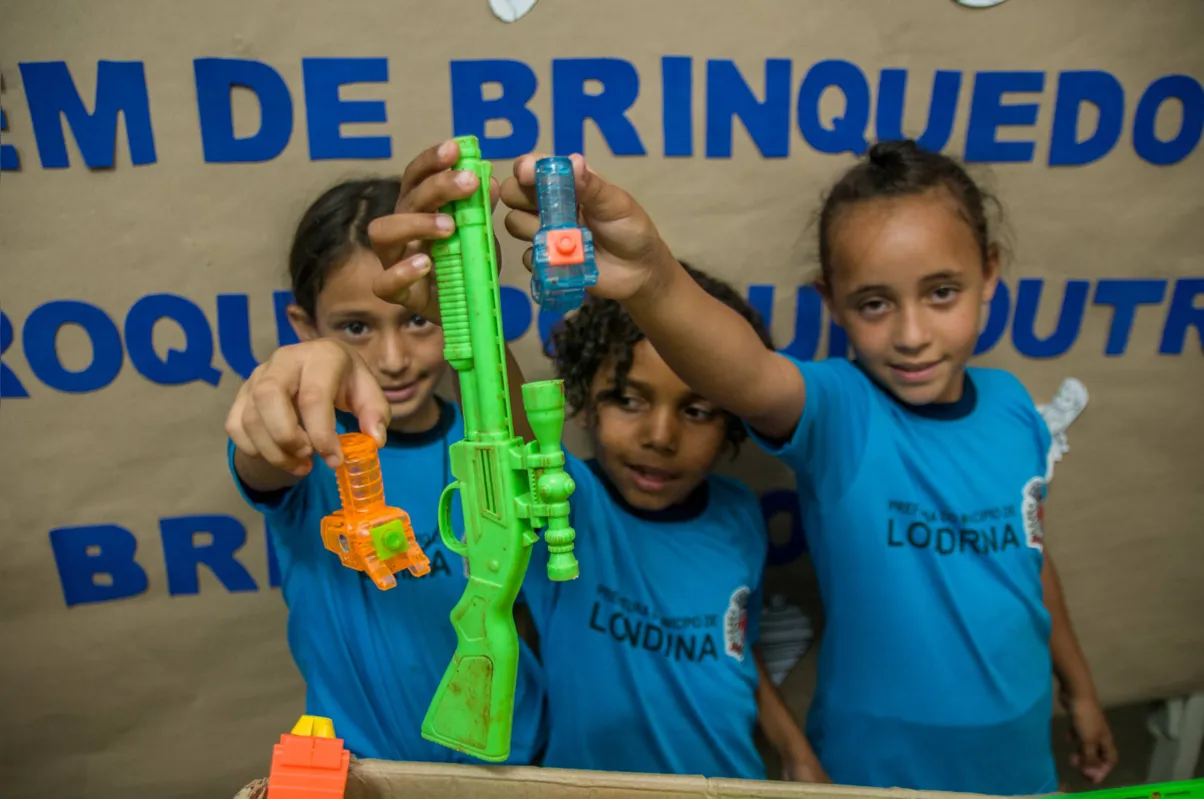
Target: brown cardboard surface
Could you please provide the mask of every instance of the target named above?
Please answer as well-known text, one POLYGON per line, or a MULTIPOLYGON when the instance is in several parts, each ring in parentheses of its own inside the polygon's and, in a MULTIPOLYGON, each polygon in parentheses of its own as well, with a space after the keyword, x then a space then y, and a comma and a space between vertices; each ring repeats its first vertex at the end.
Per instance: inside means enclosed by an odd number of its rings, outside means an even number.
MULTIPOLYGON (((1036 141, 1033 161, 974 167, 1004 200, 1013 252, 1005 275, 1013 297, 1020 278, 1046 279, 1035 328, 1040 337, 1052 332, 1068 279, 1147 278, 1171 281, 1161 304, 1139 306, 1124 356, 1103 354, 1114 311, 1087 298, 1080 335, 1067 353, 1047 360, 1024 357, 1007 334, 979 363, 1011 369, 1042 403, 1071 375, 1087 384, 1092 401, 1070 432, 1071 451, 1056 469, 1046 516, 1048 550, 1057 560, 1076 627, 1105 704, 1150 700, 1204 688, 1204 405, 1204 347, 1193 327, 1179 356, 1158 354, 1175 280, 1204 277, 1204 158, 1199 147, 1179 163, 1159 167, 1139 158, 1132 145, 1134 109, 1150 83, 1169 74, 1204 80, 1204 4, 1179 0, 1013 0, 980 12, 943 0, 773 0, 733 3, 716 0, 543 0, 520 22, 506 26, 490 15, 485 0, 294 2, 43 1, 5 4, 0 20, 5 144, 15 146, 23 168, 0 175, 0 306, 14 330, 2 360, 31 396, 0 404, 0 639, 1 773, 10 797, 223 796, 265 770, 273 742, 303 711, 303 689, 285 642, 286 609, 270 583, 262 521, 241 502, 226 471, 223 419, 239 383, 218 342, 218 295, 246 295, 252 355, 262 362, 276 345, 271 292, 282 287, 291 226, 309 201, 331 182, 350 175, 399 173, 413 153, 451 134, 449 60, 469 58, 517 59, 530 66, 540 82, 529 107, 541 119, 539 150, 553 146, 552 60, 571 57, 614 57, 630 62, 641 75, 640 95, 628 114, 648 154, 614 157, 593 122, 585 122, 585 149, 593 166, 640 197, 679 256, 736 284, 775 286, 773 334, 781 347, 794 338, 794 287, 814 267, 810 220, 824 188, 852 157, 816 153, 799 134, 793 105, 804 74, 818 61, 841 58, 859 66, 871 88, 871 137, 881 69, 909 69, 904 130, 921 134, 937 69, 964 73, 949 151, 963 152, 976 71, 1033 69, 1046 75, 1042 93, 1006 100, 1039 104, 1033 129, 1000 128, 999 139, 1036 141), (127 355, 115 380, 99 390, 72 395, 44 385, 23 355, 26 320, 49 301, 85 300, 108 314, 125 343, 124 321, 135 302, 153 293, 174 293, 195 304, 209 325, 220 382, 162 386, 143 378, 127 355), (65 133, 70 169, 41 167, 20 64, 64 59, 88 110, 93 109, 99 60, 141 61, 145 67, 157 162, 132 166, 123 121, 118 124, 114 168, 88 170, 72 133, 65 133), (262 163, 205 164, 199 136, 193 58, 253 58, 274 66, 294 97, 292 138, 280 156, 262 163), (379 161, 313 161, 309 159, 301 58, 316 56, 388 56, 390 81, 343 87, 344 99, 384 99, 388 124, 344 126, 344 135, 390 135, 393 158, 379 161), (707 60, 731 59, 760 98, 770 57, 791 60, 790 156, 763 159, 736 120, 731 159, 705 158, 707 60), (48 532, 81 525, 118 525, 131 533, 149 586, 143 593, 116 601, 67 607, 48 532), (1104 70, 1125 88, 1124 123, 1118 144, 1102 159, 1076 168, 1047 166, 1058 75, 1067 70, 1104 70), (197 592, 169 591, 162 520, 198 516, 234 518, 246 533, 236 556, 255 588, 231 592, 207 567, 194 568, 197 592), (694 157, 663 157, 661 58, 675 53, 693 56, 694 157)), ((804 557, 770 569, 767 587, 823 618, 811 569, 804 557)), ((750 445, 728 470, 760 490, 791 485, 788 472, 750 445)), ((69 324, 57 338, 64 367, 79 370, 91 359, 88 338, 69 324)), ((814 681, 814 648, 784 686, 789 704, 804 713, 814 681)), ((529 379, 548 377, 535 324, 513 347, 529 379)), ((503 234, 503 283, 526 290, 520 247, 503 234)), ((237 91, 233 101, 239 136, 258 125, 255 100, 237 91)), ((182 332, 168 321, 153 336, 159 355, 185 345, 182 332)), ((1175 135, 1180 113, 1169 103, 1155 126, 1163 139, 1175 135)), ((838 96, 821 103, 826 120, 841 112, 838 96)), ((584 439, 569 427, 568 447, 584 455, 584 439)))
MULTIPOLYGON (((952 793, 895 789, 881 790, 856 787, 717 779, 698 777, 595 772, 536 768, 445 765, 364 760, 352 762, 348 777, 346 799, 401 799, 406 796, 428 799, 579 799, 777 799, 939 799, 943 797, 971 799, 979 794, 952 793)), ((266 780, 257 780, 239 792, 235 799, 264 799, 266 780)))

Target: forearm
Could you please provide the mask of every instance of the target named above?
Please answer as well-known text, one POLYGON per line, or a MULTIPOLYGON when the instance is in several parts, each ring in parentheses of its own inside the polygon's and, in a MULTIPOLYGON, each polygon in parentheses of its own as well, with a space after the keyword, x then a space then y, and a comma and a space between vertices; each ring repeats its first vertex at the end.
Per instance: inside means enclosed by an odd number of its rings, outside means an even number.
POLYGON ((1072 625, 1057 572, 1051 557, 1046 552, 1041 575, 1045 604, 1051 620, 1050 648, 1054 672, 1066 692, 1076 699, 1095 698, 1095 688, 1088 664, 1081 649, 1072 625))
POLYGON ((248 456, 240 450, 235 450, 234 461, 234 468, 240 480, 249 488, 257 492, 266 493, 291 487, 301 481, 303 477, 278 468, 262 460, 248 456))
POLYGON ((770 678, 759 649, 755 645, 752 649, 759 677, 756 699, 758 710, 758 722, 766 738, 778 753, 783 762, 799 762, 805 760, 814 759, 814 754, 806 737, 777 687, 770 678))
POLYGON ((634 321, 674 372, 693 389, 771 437, 788 434, 798 422, 803 406, 803 388, 801 376, 786 360, 765 346, 752 326, 741 315, 700 287, 666 250, 648 285, 625 304, 634 321))

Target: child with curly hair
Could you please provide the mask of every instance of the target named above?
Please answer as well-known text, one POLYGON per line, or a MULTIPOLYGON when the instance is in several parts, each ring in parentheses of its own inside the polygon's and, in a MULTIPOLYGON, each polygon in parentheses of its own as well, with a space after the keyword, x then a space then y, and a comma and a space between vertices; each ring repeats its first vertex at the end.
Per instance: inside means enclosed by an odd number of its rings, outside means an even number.
MULTIPOLYGON (((546 579, 546 551, 537 547, 523 588, 539 635, 548 701, 548 747, 543 765, 552 767, 760 779, 766 771, 752 737, 758 722, 781 756, 785 779, 826 782, 822 769, 755 650, 768 539, 758 499, 744 483, 711 473, 721 457, 735 454, 746 433, 741 421, 695 393, 671 370, 618 303, 591 297, 555 330, 547 345, 559 377, 564 380, 569 413, 589 431, 595 457, 584 462, 568 454, 567 469, 577 484, 572 500, 580 579, 564 584, 546 579)), ((689 274, 704 291, 737 312, 755 328, 764 347, 773 348, 760 316, 728 285, 690 267, 689 274)))

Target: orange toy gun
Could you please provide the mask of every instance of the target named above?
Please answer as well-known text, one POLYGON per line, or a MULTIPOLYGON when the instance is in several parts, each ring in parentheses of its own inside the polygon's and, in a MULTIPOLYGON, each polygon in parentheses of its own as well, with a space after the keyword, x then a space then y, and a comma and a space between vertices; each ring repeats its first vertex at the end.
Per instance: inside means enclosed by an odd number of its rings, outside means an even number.
POLYGON ((379 589, 387 590, 397 585, 395 574, 406 569, 417 578, 430 572, 430 561, 417 542, 408 514, 403 510, 385 505, 379 457, 375 440, 371 436, 360 433, 348 433, 339 436, 344 460, 336 471, 342 508, 322 519, 321 534, 325 547, 339 556, 344 566, 367 573, 379 589))

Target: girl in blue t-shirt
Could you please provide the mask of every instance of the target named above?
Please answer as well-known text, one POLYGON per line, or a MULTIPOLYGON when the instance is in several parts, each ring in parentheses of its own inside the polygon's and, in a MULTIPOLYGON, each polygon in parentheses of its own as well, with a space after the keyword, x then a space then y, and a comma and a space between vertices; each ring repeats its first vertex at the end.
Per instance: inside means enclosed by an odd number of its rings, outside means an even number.
MULTIPOLYGON (((765 348, 753 325, 691 280, 636 200, 576 161, 582 218, 593 232, 599 276, 593 295, 620 300, 668 366, 703 396, 743 418, 761 443, 795 470, 804 526, 828 618, 807 734, 824 768, 836 783, 1001 794, 1054 792, 1058 786, 1051 750, 1052 673, 1056 671, 1079 745, 1075 760, 1086 775, 1099 782, 1116 761, 1115 749, 1069 618, 1052 560, 1044 550, 1043 505, 1051 466, 1048 430, 1022 385, 1006 371, 968 367, 998 276, 999 252, 989 230, 983 192, 954 161, 905 141, 878 143, 831 188, 819 219, 820 293, 857 357, 804 363, 765 348)), ((536 233, 533 157, 523 157, 501 189, 510 232, 529 241, 536 233)))
MULTIPOLYGON (((451 480, 447 447, 464 435, 459 408, 437 397, 435 387, 447 370, 440 327, 376 295, 384 272, 368 235, 384 224, 391 248, 381 256, 419 268, 430 259, 418 250, 422 241, 441 238, 452 230, 449 219, 433 212, 449 201, 471 195, 478 183, 447 170, 459 155, 453 143, 424 152, 410 164, 402 180, 371 179, 342 182, 323 193, 300 218, 288 261, 294 300, 287 313, 301 343, 280 348, 242 386, 227 417, 230 469, 244 498, 263 515, 279 563, 282 593, 289 610, 287 641, 306 686, 305 713, 331 718, 336 732, 355 756, 409 761, 480 762, 422 739, 419 727, 457 643, 449 615, 467 583, 463 560, 442 545, 435 516, 442 490, 451 480), (320 519, 341 507, 334 471, 341 457, 337 434, 358 429, 372 434, 378 443, 386 501, 409 513, 418 542, 430 560, 431 572, 417 579, 402 571, 394 588, 383 592, 363 573, 344 567, 320 540, 320 519)), ((543 697, 537 661, 522 643, 510 763, 529 764, 536 760, 543 743, 543 697)))

